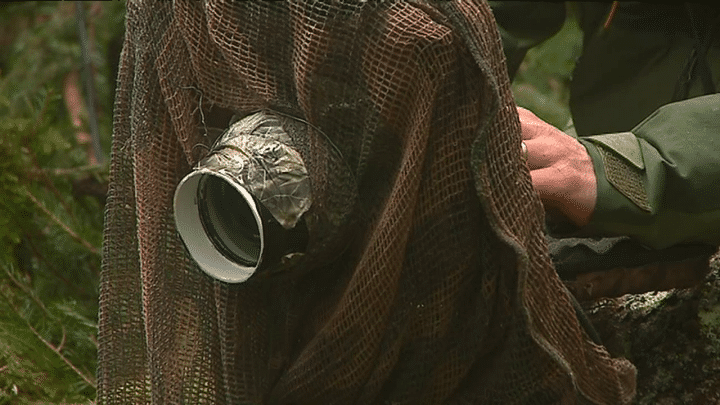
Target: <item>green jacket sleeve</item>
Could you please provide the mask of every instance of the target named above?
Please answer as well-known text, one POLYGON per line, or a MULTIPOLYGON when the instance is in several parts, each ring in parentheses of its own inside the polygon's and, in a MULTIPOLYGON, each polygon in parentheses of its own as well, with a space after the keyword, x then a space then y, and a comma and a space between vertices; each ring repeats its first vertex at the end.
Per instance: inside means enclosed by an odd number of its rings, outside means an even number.
POLYGON ((701 243, 720 245, 720 93, 664 105, 629 132, 581 137, 580 141, 587 149, 593 161, 598 189, 596 208, 587 229, 594 233, 605 235, 628 235, 653 248, 658 249, 681 243, 701 243))

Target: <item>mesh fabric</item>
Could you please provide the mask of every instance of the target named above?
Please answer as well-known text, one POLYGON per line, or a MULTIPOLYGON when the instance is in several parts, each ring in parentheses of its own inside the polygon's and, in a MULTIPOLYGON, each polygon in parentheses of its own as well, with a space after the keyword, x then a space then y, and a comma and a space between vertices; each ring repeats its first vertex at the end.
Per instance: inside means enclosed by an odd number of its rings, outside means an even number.
MULTIPOLYGON (((520 132, 495 23, 485 2, 252 2, 132 0, 127 3, 127 32, 121 60, 115 115, 100 301, 98 403, 339 404, 401 403, 564 404, 578 403, 627 404, 635 392, 635 369, 626 359, 611 359, 604 348, 591 343, 578 324, 566 292, 553 270, 543 233, 543 212, 520 154, 520 132), (349 225, 326 244, 324 257, 311 266, 250 279, 243 284, 225 284, 202 273, 187 253, 175 229, 172 208, 174 188, 211 145, 232 114, 244 116, 261 109, 280 111, 317 127, 337 149, 352 172, 357 198, 348 209, 349 225)), ((308 165, 314 189, 340 187, 324 176, 323 162, 308 165)), ((312 145, 317 134, 309 130, 307 142, 312 145)))

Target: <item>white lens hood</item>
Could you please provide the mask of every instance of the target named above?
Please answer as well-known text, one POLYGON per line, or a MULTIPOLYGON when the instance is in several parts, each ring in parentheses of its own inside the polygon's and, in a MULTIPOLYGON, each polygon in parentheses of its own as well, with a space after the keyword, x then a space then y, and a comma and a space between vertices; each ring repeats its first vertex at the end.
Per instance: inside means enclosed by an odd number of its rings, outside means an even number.
POLYGON ((252 196, 243 186, 239 184, 230 176, 209 169, 199 168, 187 175, 179 184, 174 195, 174 216, 177 229, 189 253, 203 271, 209 275, 219 280, 230 283, 240 283, 246 281, 261 266, 265 247, 265 234, 261 217, 257 206, 252 196), (230 184, 244 199, 253 214, 260 236, 260 252, 255 266, 245 266, 229 259, 217 249, 204 228, 201 218, 198 197, 198 190, 201 179, 205 176, 215 176, 230 184))

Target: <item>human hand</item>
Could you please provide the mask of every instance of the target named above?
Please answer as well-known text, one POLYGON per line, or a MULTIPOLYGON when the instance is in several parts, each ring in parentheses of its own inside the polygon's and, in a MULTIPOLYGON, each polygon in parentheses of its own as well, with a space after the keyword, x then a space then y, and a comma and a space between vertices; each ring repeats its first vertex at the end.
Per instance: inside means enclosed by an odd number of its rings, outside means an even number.
POLYGON ((597 197, 597 183, 592 162, 586 148, 575 139, 549 124, 543 121, 527 109, 518 107, 523 139, 527 152, 527 163, 532 179, 532 183, 545 207, 557 210, 578 226, 583 226, 588 223, 594 211, 597 197))

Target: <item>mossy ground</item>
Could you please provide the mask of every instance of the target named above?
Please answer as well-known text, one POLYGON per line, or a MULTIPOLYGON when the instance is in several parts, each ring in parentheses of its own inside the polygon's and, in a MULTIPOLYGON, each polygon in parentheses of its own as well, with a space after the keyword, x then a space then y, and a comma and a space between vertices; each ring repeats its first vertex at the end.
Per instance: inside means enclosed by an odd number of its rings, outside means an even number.
POLYGON ((720 256, 716 255, 711 261, 711 270, 704 283, 693 288, 626 296, 586 304, 588 315, 600 334, 605 345, 613 356, 622 356, 632 361, 637 368, 637 404, 720 404, 720 256))

